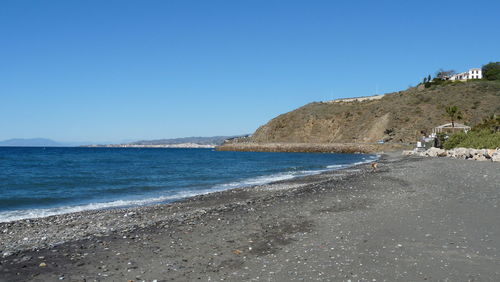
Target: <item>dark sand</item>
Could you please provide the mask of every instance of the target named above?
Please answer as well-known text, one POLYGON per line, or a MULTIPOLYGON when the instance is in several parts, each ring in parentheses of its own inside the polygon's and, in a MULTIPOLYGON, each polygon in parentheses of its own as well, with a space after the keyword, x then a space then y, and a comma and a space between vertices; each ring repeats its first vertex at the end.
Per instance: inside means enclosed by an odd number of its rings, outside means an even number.
POLYGON ((384 155, 377 172, 371 173, 369 165, 262 186, 215 193, 172 204, 141 208, 78 213, 34 220, 0 224, 0 281, 172 281, 247 281, 438 281, 500 281, 500 211, 498 205, 500 190, 500 163, 430 158, 404 158, 394 154, 384 155))

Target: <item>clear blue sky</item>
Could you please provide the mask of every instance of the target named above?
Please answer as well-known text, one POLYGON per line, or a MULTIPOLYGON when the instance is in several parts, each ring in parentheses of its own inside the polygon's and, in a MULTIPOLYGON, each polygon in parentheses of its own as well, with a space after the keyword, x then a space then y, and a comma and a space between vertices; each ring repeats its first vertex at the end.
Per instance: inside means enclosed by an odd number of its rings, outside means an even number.
POLYGON ((231 135, 251 132, 275 116, 311 102, 343 97, 362 96, 405 89, 440 68, 462 71, 493 61, 500 61, 500 1, 480 1, 262 1, 253 0, 241 1, 129 1, 121 0, 76 1, 2 0, 0 6, 0 139, 42 137, 63 141, 119 141, 129 139, 148 139, 193 136, 231 135))

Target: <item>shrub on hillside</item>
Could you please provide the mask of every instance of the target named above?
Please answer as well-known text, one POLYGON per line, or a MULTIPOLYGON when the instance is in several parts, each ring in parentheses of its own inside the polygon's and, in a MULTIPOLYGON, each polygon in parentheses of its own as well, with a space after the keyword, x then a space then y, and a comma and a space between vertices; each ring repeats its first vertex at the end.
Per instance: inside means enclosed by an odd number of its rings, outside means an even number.
POLYGON ((482 67, 482 71, 483 77, 487 80, 500 80, 500 62, 490 62, 482 67))
POLYGON ((500 132, 493 133, 489 130, 481 130, 479 131, 471 131, 467 133, 463 132, 452 135, 444 144, 444 149, 450 149, 459 147, 481 149, 494 149, 500 147, 500 132))
POLYGON ((454 148, 459 147, 460 143, 464 141, 467 137, 467 134, 464 132, 460 132, 454 134, 445 141, 443 145, 443 148, 447 150, 454 148))
POLYGON ((444 149, 450 149, 460 147, 482 149, 494 149, 500 147, 500 116, 492 116, 476 126, 468 133, 463 132, 457 133, 451 136, 444 144, 444 149))
POLYGON ((424 83, 425 88, 429 88, 433 86, 442 86, 456 84, 461 82, 462 81, 457 81, 445 80, 437 77, 424 83))
POLYGON ((500 115, 493 115, 486 119, 485 119, 479 124, 474 127, 475 130, 479 130, 488 129, 494 132, 500 132, 500 115))

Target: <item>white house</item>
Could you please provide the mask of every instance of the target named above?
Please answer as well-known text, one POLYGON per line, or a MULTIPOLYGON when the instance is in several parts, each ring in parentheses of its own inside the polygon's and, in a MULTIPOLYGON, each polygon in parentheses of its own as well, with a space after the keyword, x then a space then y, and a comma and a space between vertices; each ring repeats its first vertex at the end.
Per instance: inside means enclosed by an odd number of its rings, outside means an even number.
POLYGON ((482 69, 480 68, 473 68, 465 72, 459 73, 451 76, 447 78, 447 80, 458 81, 463 81, 471 79, 482 79, 482 69))

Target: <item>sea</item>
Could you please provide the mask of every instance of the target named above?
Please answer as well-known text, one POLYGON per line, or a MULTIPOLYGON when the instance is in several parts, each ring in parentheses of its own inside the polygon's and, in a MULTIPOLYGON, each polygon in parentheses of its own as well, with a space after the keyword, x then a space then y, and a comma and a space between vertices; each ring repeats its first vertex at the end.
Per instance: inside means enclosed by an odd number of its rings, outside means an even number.
POLYGON ((170 202, 202 194, 229 189, 263 184, 345 168, 377 159, 377 155, 353 154, 311 153, 226 152, 209 149, 155 148, 102 148, 68 147, 0 147, 0 222, 40 217, 89 210, 139 206, 170 202))

